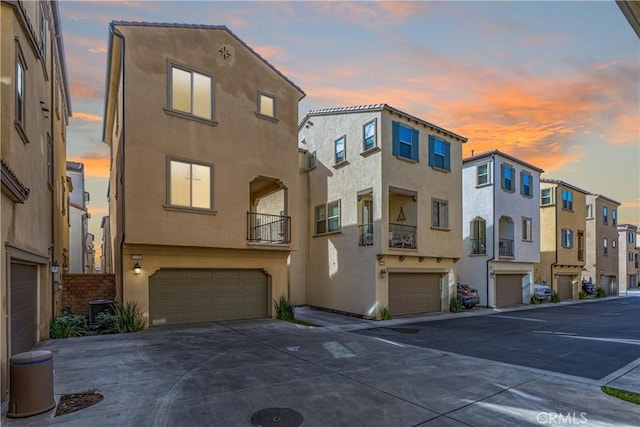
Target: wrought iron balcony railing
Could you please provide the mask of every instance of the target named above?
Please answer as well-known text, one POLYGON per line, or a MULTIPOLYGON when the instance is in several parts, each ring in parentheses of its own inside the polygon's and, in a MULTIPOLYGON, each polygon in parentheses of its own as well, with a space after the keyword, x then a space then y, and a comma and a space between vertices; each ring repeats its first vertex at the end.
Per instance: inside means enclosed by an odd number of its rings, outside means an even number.
POLYGON ((513 245, 513 240, 509 239, 499 239, 499 256, 512 257, 514 256, 513 245))
POLYGON ((289 243, 291 239, 291 218, 288 216, 266 214, 251 212, 247 212, 247 240, 253 242, 276 243, 289 243))

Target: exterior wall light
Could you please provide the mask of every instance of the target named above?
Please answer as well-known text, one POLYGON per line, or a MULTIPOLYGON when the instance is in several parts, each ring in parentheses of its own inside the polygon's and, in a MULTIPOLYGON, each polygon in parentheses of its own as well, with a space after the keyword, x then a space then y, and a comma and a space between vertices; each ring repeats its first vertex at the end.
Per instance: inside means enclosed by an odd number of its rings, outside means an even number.
POLYGON ((60 271, 60 266, 56 259, 52 264, 51 267, 51 272, 54 273, 59 273, 60 271))
POLYGON ((139 263, 137 261, 136 264, 134 266, 134 274, 139 275, 141 272, 141 267, 139 263))

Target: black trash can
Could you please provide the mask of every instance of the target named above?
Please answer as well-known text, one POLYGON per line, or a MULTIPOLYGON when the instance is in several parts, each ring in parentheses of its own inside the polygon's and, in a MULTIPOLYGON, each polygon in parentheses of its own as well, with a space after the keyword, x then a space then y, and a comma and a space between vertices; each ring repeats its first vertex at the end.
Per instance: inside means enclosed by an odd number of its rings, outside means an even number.
POLYGON ((49 351, 32 351, 13 355, 10 359, 10 377, 9 408, 6 417, 15 418, 27 417, 45 412, 52 409, 56 406, 53 391, 53 354, 49 351))

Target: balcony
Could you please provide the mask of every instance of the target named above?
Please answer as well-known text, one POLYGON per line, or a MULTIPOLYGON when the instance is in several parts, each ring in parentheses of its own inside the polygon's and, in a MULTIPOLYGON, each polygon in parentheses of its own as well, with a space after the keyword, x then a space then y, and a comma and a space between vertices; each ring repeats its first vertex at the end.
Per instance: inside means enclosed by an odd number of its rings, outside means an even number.
POLYGON ((486 254, 486 240, 485 238, 481 238, 479 239, 471 239, 472 249, 472 254, 486 254))
POLYGON ((512 257, 514 256, 513 245, 513 240, 509 239, 501 239, 503 238, 499 239, 499 256, 504 257, 512 257))
POLYGON ((291 242, 290 231, 291 219, 289 216, 275 215, 251 212, 247 212, 247 240, 251 242, 268 243, 276 243, 285 244, 291 242))
POLYGON ((358 225, 359 231, 359 246, 373 246, 373 223, 358 225))
POLYGON ((417 249, 417 226, 404 225, 391 223, 389 225, 389 248, 417 249))

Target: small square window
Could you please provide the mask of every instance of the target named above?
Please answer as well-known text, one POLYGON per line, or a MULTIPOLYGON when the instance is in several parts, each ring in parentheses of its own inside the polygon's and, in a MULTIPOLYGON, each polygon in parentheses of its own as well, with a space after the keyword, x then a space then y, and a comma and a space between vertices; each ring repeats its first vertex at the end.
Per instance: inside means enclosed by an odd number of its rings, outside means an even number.
POLYGON ((276 118, 275 97, 265 93, 260 92, 258 96, 258 114, 272 118, 276 118))
POLYGON ((541 190, 541 205, 543 206, 550 205, 553 203, 553 199, 552 194, 553 196, 552 189, 550 188, 546 188, 541 190))

